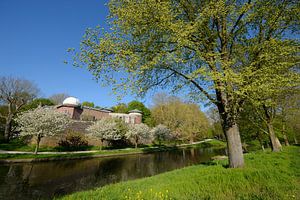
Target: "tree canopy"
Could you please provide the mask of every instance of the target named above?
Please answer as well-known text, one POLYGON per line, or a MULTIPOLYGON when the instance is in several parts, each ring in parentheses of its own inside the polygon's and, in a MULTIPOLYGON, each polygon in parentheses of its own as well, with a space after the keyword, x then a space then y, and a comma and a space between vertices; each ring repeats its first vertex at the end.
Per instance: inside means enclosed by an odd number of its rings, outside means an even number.
POLYGON ((84 101, 84 103, 83 101, 81 105, 83 106, 92 107, 92 108, 96 106, 95 105, 93 102, 84 101))
POLYGON ((273 95, 278 89, 277 85, 299 86, 299 72, 296 65, 299 61, 299 42, 296 37, 299 33, 300 10, 299 1, 295 0, 277 0, 271 1, 259 0, 255 1, 247 0, 237 0, 233 1, 223 0, 203 1, 193 0, 109 0, 111 31, 106 32, 102 29, 88 29, 81 43, 80 51, 75 57, 75 65, 85 65, 94 76, 105 84, 111 85, 120 94, 129 89, 136 94, 143 95, 150 89, 154 87, 161 87, 178 91, 182 89, 188 89, 189 93, 196 98, 203 96, 218 108, 223 129, 226 135, 228 146, 229 159, 231 167, 240 167, 244 165, 241 142, 237 122, 241 106, 246 99, 251 98, 261 101, 257 97, 261 90, 273 95))
POLYGON ((151 110, 153 119, 156 125, 163 124, 170 128, 172 132, 174 138, 179 140, 188 141, 192 142, 199 139, 202 139, 209 136, 208 129, 209 127, 208 120, 205 115, 200 109, 198 105, 190 103, 186 103, 176 97, 160 93, 154 96, 154 104, 151 110))

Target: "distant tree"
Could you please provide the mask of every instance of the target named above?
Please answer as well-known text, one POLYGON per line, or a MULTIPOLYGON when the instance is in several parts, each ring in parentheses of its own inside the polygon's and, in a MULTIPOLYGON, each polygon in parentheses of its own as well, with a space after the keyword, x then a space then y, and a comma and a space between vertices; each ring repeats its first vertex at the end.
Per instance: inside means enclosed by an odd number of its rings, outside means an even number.
POLYGON ((217 138, 220 139, 224 139, 225 141, 225 136, 222 127, 220 117, 218 113, 218 110, 214 107, 212 107, 208 109, 207 113, 208 119, 210 123, 210 127, 211 133, 212 136, 217 138))
POLYGON ((103 146, 103 142, 106 141, 120 140, 124 138, 125 133, 127 129, 127 128, 124 122, 120 120, 111 118, 105 118, 97 121, 87 128, 87 130, 91 136, 98 138, 101 140, 103 146))
POLYGON ((135 148, 137 148, 138 144, 142 141, 151 138, 150 132, 150 128, 145 124, 130 124, 128 127, 128 131, 126 132, 125 137, 129 140, 133 141, 134 145, 135 143, 135 148))
POLYGON ((42 98, 37 98, 23 106, 21 110, 21 111, 25 111, 29 110, 34 109, 40 106, 53 106, 54 104, 50 99, 42 98))
POLYGON ((128 108, 126 104, 124 103, 121 103, 117 104, 118 105, 112 107, 113 111, 117 113, 127 113, 128 112, 128 108))
POLYGON ((145 123, 150 126, 153 124, 151 124, 152 122, 151 115, 151 111, 141 102, 135 100, 130 102, 129 102, 127 106, 128 111, 136 109, 141 111, 143 115, 142 116, 142 122, 145 123))
POLYGON ((0 117, 4 118, 5 120, 5 126, 4 137, 6 142, 8 142, 11 136, 12 125, 13 119, 23 106, 32 100, 37 96, 39 91, 37 87, 30 81, 23 79, 11 77, 0 77, 0 104, 1 104, 7 107, 7 115, 2 115, 0 112, 0 117))
POLYGON ((62 104, 65 99, 69 97, 69 95, 65 93, 57 93, 59 94, 54 94, 48 98, 56 105, 62 104))
POLYGON ((290 129, 292 130, 290 137, 293 137, 294 141, 294 143, 298 143, 297 139, 300 135, 300 90, 295 88, 294 92, 290 93, 290 92, 285 94, 285 95, 280 97, 278 103, 278 118, 280 119, 281 123, 281 132, 284 138, 285 144, 287 147, 289 144, 289 137, 287 132, 289 128, 290 129))
POLYGON ((265 148, 265 145, 269 146, 269 133, 264 118, 264 113, 262 109, 258 109, 249 102, 245 102, 241 113, 238 119, 238 122, 240 130, 241 136, 244 146, 244 150, 248 150, 246 148, 247 144, 251 143, 256 140, 259 141, 262 150, 266 149, 265 148))
POLYGON ((152 116, 156 124, 163 124, 170 128, 173 134, 176 134, 176 138, 182 140, 187 140, 191 142, 195 140, 210 136, 208 130, 209 125, 208 120, 203 112, 199 108, 196 104, 189 103, 185 103, 178 98, 173 96, 168 96, 161 98, 163 94, 159 94, 159 98, 165 100, 161 101, 156 100, 153 102, 159 103, 153 106, 151 112, 152 112, 152 116))
POLYGON ((84 101, 84 103, 83 101, 81 105, 83 106, 92 107, 93 108, 95 106, 93 102, 84 101))
POLYGON ((209 136, 209 132, 208 131, 209 125, 208 120, 203 112, 201 112, 198 105, 188 103, 190 104, 185 104, 179 107, 182 108, 182 114, 178 116, 178 120, 180 121, 179 129, 182 134, 182 139, 187 140, 191 143, 192 143, 197 140, 202 139, 209 136))
POLYGON ((161 145, 162 141, 164 141, 168 140, 172 137, 171 132, 171 131, 167 126, 160 124, 158 125, 153 128, 152 127, 151 133, 155 140, 158 141, 159 145, 161 145))
POLYGON ((36 137, 36 145, 35 152, 33 153, 37 154, 39 147, 40 142, 43 137, 48 136, 53 136, 63 131, 69 125, 70 121, 69 117, 66 115, 62 113, 58 112, 51 108, 44 108, 40 107, 33 110, 29 110, 19 114, 16 119, 17 124, 18 122, 18 127, 21 136, 31 135, 36 137))

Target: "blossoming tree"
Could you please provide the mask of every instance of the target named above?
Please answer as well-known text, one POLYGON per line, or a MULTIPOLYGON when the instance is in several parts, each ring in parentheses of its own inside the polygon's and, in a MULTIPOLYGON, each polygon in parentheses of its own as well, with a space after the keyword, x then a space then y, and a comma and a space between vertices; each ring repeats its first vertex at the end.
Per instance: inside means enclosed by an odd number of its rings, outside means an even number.
POLYGON ((102 145, 104 141, 120 140, 124 137, 124 133, 127 127, 126 126, 122 121, 116 119, 106 118, 95 122, 95 123, 88 127, 87 130, 91 136, 101 139, 102 145))
POLYGON ((142 140, 146 140, 151 138, 150 129, 146 124, 132 124, 130 125, 129 126, 129 130, 126 132, 125 137, 128 139, 133 141, 135 145, 135 148, 137 148, 138 142, 139 144, 142 140))
POLYGON ((36 145, 35 152, 33 153, 37 154, 42 137, 49 136, 53 136, 60 132, 61 132, 67 127, 70 122, 70 120, 67 115, 58 112, 50 108, 40 108, 40 107, 33 110, 31 110, 24 112, 17 116, 16 121, 17 122, 21 137, 22 136, 30 135, 36 137, 36 145))

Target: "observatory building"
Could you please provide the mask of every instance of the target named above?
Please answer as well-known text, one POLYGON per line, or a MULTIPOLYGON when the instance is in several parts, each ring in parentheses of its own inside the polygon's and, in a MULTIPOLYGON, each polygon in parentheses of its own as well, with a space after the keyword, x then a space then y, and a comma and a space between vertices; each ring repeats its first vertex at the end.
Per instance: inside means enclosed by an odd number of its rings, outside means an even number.
POLYGON ((69 97, 64 100, 62 105, 57 106, 57 111, 64 113, 66 113, 71 118, 75 120, 94 121, 99 120, 105 118, 117 118, 122 120, 127 123, 134 124, 138 124, 142 123, 142 112, 138 110, 134 110, 130 111, 129 112, 128 114, 120 113, 114 113, 113 110, 104 108, 95 108, 84 106, 81 105, 79 99, 78 99, 74 97, 69 97))

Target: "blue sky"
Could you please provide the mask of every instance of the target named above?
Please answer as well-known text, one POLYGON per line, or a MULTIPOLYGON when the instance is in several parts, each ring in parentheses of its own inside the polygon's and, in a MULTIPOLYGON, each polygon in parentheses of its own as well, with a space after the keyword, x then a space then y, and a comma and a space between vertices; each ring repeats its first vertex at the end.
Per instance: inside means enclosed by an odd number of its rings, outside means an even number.
MULTIPOLYGON (((66 50, 71 47, 77 48, 86 28, 99 25, 107 29, 106 18, 109 9, 105 6, 106 0, 11 0, 0 0, 0 22, 1 26, 0 37, 0 76, 11 76, 24 78, 35 82, 40 89, 44 98, 56 93, 66 93, 72 96, 78 97, 81 101, 94 101, 96 105, 109 107, 118 103, 116 96, 111 94, 111 88, 107 88, 100 87, 86 69, 76 68, 69 64, 64 64, 63 61, 70 59, 70 55, 67 54, 66 50)), ((129 102, 135 98, 127 96, 121 102, 129 102)), ((149 106, 151 98, 140 100, 149 106)))

